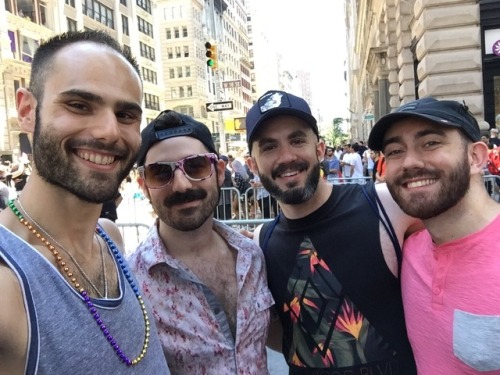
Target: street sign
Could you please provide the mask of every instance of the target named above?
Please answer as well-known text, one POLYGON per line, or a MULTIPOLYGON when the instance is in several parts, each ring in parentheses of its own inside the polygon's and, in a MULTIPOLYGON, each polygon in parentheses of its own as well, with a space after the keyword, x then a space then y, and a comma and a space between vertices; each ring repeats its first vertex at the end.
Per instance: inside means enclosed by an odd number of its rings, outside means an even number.
POLYGON ((370 113, 368 113, 364 115, 364 120, 366 121, 370 121, 374 120, 374 115, 370 113))
POLYGON ((206 108, 208 112, 231 110, 233 109, 233 102, 231 101, 222 101, 220 102, 216 102, 206 103, 206 108))
POLYGON ((233 81, 223 81, 222 84, 224 89, 231 88, 236 88, 241 86, 241 81, 239 80, 235 80, 233 81))

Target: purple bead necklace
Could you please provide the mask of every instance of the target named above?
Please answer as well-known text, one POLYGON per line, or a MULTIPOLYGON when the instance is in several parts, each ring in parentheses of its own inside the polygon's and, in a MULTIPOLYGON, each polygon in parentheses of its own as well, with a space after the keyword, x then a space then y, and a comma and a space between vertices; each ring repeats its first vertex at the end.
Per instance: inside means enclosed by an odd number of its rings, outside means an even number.
POLYGON ((121 269, 123 274, 129 283, 140 305, 142 312, 145 325, 145 334, 142 349, 139 355, 135 358, 131 360, 122 350, 102 320, 87 291, 83 289, 73 273, 69 269, 57 250, 51 243, 34 228, 32 224, 27 221, 16 206, 14 200, 10 200, 8 204, 10 208, 22 224, 38 238, 48 248, 55 258, 58 265, 68 278, 82 297, 84 302, 106 339, 114 350, 120 361, 129 366, 136 365, 145 357, 149 343, 150 331, 150 323, 146 307, 142 297, 139 292, 139 288, 137 287, 122 255, 112 240, 100 227, 96 227, 96 233, 101 236, 108 246, 121 269))

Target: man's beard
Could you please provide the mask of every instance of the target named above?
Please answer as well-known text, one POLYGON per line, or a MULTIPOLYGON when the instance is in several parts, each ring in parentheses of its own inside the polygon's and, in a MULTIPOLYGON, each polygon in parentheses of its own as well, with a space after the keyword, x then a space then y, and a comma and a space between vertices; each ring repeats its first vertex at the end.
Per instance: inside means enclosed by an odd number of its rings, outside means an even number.
POLYGON ((115 198, 120 185, 130 171, 135 162, 136 154, 130 155, 128 150, 119 147, 115 145, 107 145, 100 141, 94 140, 79 141, 75 140, 69 140, 66 145, 65 150, 60 148, 59 139, 53 131, 49 130, 42 131, 39 109, 37 106, 36 119, 33 143, 33 159, 36 170, 42 179, 51 184, 59 187, 73 194, 83 201, 94 203, 101 203, 115 198), (114 152, 122 158, 129 155, 128 163, 113 176, 109 173, 95 171, 82 175, 78 168, 71 162, 71 158, 65 156, 73 153, 73 149, 77 147, 86 146, 92 149, 114 152))
POLYGON ((308 174, 304 187, 300 187, 295 184, 286 185, 290 189, 284 190, 280 189, 274 181, 274 177, 281 170, 285 170, 294 165, 303 169, 306 169, 308 165, 304 162, 295 162, 286 165, 282 164, 277 167, 271 174, 271 177, 263 175, 259 175, 261 182, 264 187, 270 194, 272 196, 280 202, 284 204, 295 205, 301 204, 312 198, 317 188, 320 177, 320 162, 316 163, 308 174))
POLYGON ((389 178, 387 182, 388 189, 396 202, 406 214, 424 220, 436 217, 454 206, 465 196, 469 189, 470 185, 470 169, 467 156, 465 152, 459 163, 453 169, 446 171, 438 171, 420 170, 416 172, 406 172, 392 182, 389 178), (441 185, 438 193, 431 195, 427 193, 408 192, 401 187, 401 182, 409 178, 414 178, 419 177, 432 179, 436 177, 441 185))

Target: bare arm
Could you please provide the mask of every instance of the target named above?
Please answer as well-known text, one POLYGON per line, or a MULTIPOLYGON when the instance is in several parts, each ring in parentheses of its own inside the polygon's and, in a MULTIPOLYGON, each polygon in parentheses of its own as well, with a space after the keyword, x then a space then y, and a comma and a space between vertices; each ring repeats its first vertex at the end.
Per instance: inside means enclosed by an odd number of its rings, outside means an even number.
MULTIPOLYGON (((424 228, 422 221, 416 218, 406 215, 396 203, 389 192, 385 183, 375 185, 376 190, 382 204, 390 220, 396 234, 399 243, 402 248, 405 239, 411 234, 424 228)), ((380 224, 380 237, 382 250, 387 264, 392 273, 396 276, 398 273, 398 265, 394 247, 391 240, 382 224, 380 224)))
POLYGON ((15 275, 5 264, 0 261, 0 301, 2 301, 2 306, 0 309, 0 375, 19 375, 24 374, 28 341, 28 332, 26 312, 20 286, 15 275))

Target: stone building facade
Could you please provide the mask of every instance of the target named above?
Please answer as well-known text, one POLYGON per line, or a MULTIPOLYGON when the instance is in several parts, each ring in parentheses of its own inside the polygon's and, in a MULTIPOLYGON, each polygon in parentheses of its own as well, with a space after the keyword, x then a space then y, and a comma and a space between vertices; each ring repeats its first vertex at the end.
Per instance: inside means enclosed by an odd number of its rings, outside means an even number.
POLYGON ((373 124, 382 116, 402 104, 415 99, 431 96, 441 99, 464 101, 475 116, 484 130, 495 126, 496 117, 500 118, 500 0, 346 0, 346 18, 348 41, 348 69, 347 74, 350 94, 351 132, 354 139, 366 139, 373 124))

